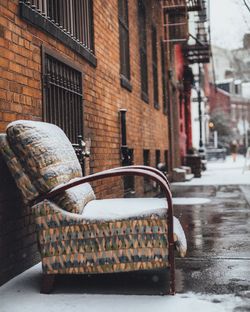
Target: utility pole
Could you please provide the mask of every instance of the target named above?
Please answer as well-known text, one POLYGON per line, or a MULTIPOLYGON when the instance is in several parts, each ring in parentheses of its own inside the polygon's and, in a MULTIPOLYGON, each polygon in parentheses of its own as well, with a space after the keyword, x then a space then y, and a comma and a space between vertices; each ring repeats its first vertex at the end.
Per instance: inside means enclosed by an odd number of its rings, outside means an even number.
POLYGON ((198 76, 199 83, 197 92, 198 102, 199 124, 199 144, 200 150, 203 150, 203 144, 202 127, 202 115, 201 104, 202 100, 201 93, 201 71, 200 64, 198 64, 199 75, 198 76))

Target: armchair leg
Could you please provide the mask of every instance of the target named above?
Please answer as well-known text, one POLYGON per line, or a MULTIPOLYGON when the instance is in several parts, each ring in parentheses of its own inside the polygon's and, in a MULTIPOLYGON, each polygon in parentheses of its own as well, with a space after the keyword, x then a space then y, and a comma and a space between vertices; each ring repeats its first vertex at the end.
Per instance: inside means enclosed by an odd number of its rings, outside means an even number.
POLYGON ((53 274, 43 274, 42 279, 41 288, 40 293, 44 294, 48 294, 52 292, 55 280, 55 275, 53 274))

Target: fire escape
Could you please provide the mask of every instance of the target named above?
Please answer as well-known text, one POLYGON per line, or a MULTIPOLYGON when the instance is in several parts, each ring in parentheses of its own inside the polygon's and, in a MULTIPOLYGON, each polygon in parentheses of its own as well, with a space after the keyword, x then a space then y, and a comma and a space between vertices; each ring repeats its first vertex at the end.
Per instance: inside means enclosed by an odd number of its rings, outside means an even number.
POLYGON ((193 43, 189 44, 187 44, 184 48, 184 52, 189 62, 189 64, 200 64, 209 63, 210 57, 211 55, 210 44, 208 36, 208 26, 206 6, 206 1, 202 0, 201 2, 201 6, 196 17, 196 35, 194 36, 190 34, 190 38, 192 38, 193 43))
POLYGON ((210 56, 210 46, 207 36, 208 32, 206 24, 207 19, 205 3, 205 0, 161 0, 163 14, 164 42, 174 43, 182 43, 184 48, 184 52, 190 64, 199 63, 208 63, 210 56), (197 19, 196 36, 189 35, 188 22, 188 12, 197 12, 197 19), (190 36, 194 39, 194 43, 190 44, 187 43, 190 36))
POLYGON ((188 37, 188 22, 187 5, 186 0, 162 0, 161 3, 162 4, 163 16, 164 38, 164 42, 177 43, 182 43, 187 41, 188 37))

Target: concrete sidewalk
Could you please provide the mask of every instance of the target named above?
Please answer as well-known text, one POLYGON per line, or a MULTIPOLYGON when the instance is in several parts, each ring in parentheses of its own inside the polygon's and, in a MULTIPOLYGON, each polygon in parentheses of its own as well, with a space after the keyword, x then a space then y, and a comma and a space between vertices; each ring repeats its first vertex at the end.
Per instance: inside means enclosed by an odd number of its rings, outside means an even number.
MULTIPOLYGON (((167 272, 161 271, 143 273, 104 275, 99 276, 63 277, 58 279, 54 293, 50 295, 40 295, 39 290, 41 275, 41 266, 37 265, 4 285, 0 289, 0 312, 6 312, 75 311, 74 310, 103 312, 110 311, 151 311, 187 311, 219 312, 224 311, 250 311, 250 208, 249 203, 250 185, 243 182, 244 186, 227 184, 223 185, 206 185, 201 177, 199 186, 188 183, 182 185, 176 184, 172 185, 173 194, 176 198, 174 210, 176 216, 180 219, 186 234, 188 242, 188 253, 185 259, 176 258, 176 272, 177 296, 151 296, 162 293, 168 287, 167 272), (195 198, 185 201, 184 197, 195 198)), ((239 176, 241 168, 228 168, 229 171, 236 171, 239 176)))

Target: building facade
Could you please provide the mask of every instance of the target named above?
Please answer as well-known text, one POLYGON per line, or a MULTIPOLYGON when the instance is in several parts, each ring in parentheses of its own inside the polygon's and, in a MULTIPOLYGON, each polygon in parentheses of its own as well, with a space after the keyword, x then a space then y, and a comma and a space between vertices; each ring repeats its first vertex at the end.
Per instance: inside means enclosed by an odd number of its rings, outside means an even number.
MULTIPOLYGON (((179 166, 192 141, 190 103, 191 86, 187 60, 184 47, 188 37, 188 11, 201 10, 201 0, 184 1, 126 0, 57 0, 53 1, 41 0, 2 0, 0 4, 0 131, 4 132, 9 122, 20 119, 27 119, 44 121, 56 124, 63 129, 73 145, 78 148, 83 139, 90 149, 90 158, 83 163, 83 170, 87 174, 122 165, 137 164, 156 166, 160 163, 165 163, 167 172, 171 174, 172 168, 179 166)), ((29 208, 24 205, 4 162, 0 156, 1 179, 0 186, 0 265, 0 284, 39 261, 33 221, 29 208)), ((130 179, 110 180, 108 184, 94 184, 96 194, 101 197, 118 195, 123 196, 136 192, 141 193, 149 192, 151 186, 146 180, 130 179)))
MULTIPOLYGON (((0 65, 1 69, 0 88, 0 131, 4 132, 8 122, 20 119, 30 119, 55 123, 63 129, 73 144, 78 144, 78 135, 91 140, 91 155, 86 170, 91 173, 122 165, 121 146, 125 144, 125 153, 129 153, 130 163, 156 166, 158 162, 168 163, 169 153, 169 129, 168 118, 169 104, 166 49, 163 39, 162 7, 159 1, 96 0, 72 1, 31 1, 3 0, 0 4, 0 65), (125 137, 121 130, 121 115, 125 113, 125 137)), ((38 261, 33 223, 28 207, 23 206, 20 196, 2 159, 0 163, 1 171, 0 204, 0 219, 1 224, 0 243, 1 249, 0 260, 1 264, 0 283, 4 282, 14 275, 38 261)), ((96 186, 96 191, 101 197, 119 193, 118 187, 123 186, 123 181, 111 181, 108 189, 102 184, 96 186)), ((131 188, 144 188, 138 181, 127 181, 131 188)))

